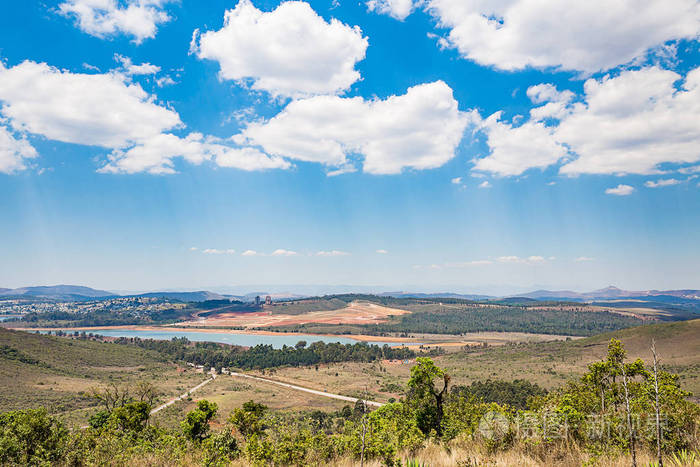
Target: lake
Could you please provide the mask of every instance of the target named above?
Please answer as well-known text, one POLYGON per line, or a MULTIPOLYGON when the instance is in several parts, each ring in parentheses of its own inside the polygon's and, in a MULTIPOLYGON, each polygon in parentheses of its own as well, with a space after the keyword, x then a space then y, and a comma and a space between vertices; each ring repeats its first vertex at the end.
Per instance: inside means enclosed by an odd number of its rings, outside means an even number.
MULTIPOLYGON (((354 344, 362 341, 347 337, 325 336, 298 334, 286 334, 282 333, 270 335, 238 333, 234 331, 224 332, 168 331, 121 329, 100 329, 92 331, 87 330, 84 332, 113 337, 138 337, 144 339, 169 340, 175 337, 185 337, 191 341, 204 342, 214 342, 245 346, 254 346, 260 344, 268 344, 281 349, 284 345, 293 346, 302 339, 309 344, 313 342, 322 341, 327 343, 338 342, 345 344, 354 344)), ((401 344, 386 342, 369 342, 369 344, 380 345, 387 344, 393 346, 401 344)), ((75 332, 71 329, 60 329, 66 332, 75 332)))

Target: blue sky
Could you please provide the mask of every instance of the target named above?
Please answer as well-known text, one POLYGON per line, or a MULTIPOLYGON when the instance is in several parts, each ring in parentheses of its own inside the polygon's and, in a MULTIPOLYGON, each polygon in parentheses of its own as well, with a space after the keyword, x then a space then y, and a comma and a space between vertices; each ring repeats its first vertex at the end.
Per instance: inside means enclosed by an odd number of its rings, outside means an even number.
POLYGON ((589 8, 528 0, 510 0, 494 5, 474 0, 408 0, 280 2, 270 1, 65 0, 52 2, 11 2, 0 16, 0 161, 0 287, 69 282, 116 290, 344 284, 391 289, 503 293, 534 287, 589 289, 614 284, 627 288, 700 288, 700 89, 699 4, 693 0, 653 1, 641 9, 629 2, 591 2, 589 8))

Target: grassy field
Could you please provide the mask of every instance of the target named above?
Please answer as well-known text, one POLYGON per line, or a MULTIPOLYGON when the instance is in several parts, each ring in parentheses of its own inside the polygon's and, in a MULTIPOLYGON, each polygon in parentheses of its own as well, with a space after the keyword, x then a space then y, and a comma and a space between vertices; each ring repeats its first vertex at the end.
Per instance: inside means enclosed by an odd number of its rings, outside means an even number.
MULTIPOLYGON (((557 387, 569 380, 578 378, 585 371, 588 364, 603 358, 607 351, 607 345, 612 336, 621 339, 627 350, 629 359, 641 358, 646 361, 651 360, 650 343, 654 337, 663 368, 679 374, 683 388, 700 396, 700 320, 641 326, 577 340, 545 342, 535 342, 495 346, 462 348, 434 358, 436 364, 446 369, 452 377, 452 384, 468 384, 476 380, 497 379, 511 381, 515 379, 525 379, 549 389, 557 387)), ((361 395, 367 386, 368 398, 383 401, 401 394, 395 388, 404 386, 410 375, 411 363, 384 362, 373 364, 333 364, 320 367, 318 371, 313 368, 284 368, 276 370, 273 375, 280 380, 301 382, 305 386, 353 396, 361 395)))
POLYGON ((138 381, 150 381, 162 393, 159 400, 164 401, 187 390, 203 380, 203 376, 190 369, 179 372, 176 364, 166 362, 161 355, 134 347, 76 339, 42 336, 24 332, 0 329, 0 388, 0 407, 5 410, 46 407, 50 412, 63 414, 71 422, 83 424, 89 412, 94 411, 95 401, 90 395, 91 389, 114 383, 119 385, 132 384, 138 381))

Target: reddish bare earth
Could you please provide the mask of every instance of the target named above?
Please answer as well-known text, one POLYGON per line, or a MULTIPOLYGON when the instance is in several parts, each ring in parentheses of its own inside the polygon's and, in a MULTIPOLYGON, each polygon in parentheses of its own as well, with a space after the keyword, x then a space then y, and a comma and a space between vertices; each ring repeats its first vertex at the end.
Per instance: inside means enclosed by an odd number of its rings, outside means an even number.
POLYGON ((335 310, 319 311, 313 311, 299 315, 279 314, 273 314, 269 312, 239 313, 241 312, 229 313, 225 312, 186 323, 178 323, 178 326, 188 325, 193 326, 231 326, 248 328, 291 325, 312 323, 335 324, 371 324, 385 322, 389 317, 409 313, 405 310, 391 308, 371 303, 358 301, 350 303, 347 307, 335 310))

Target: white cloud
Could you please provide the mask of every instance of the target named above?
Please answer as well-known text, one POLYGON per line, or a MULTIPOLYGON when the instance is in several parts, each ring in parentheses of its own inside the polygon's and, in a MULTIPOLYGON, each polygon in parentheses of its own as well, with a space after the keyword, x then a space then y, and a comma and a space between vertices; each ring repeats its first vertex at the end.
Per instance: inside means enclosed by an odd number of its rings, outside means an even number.
POLYGON ((210 248, 202 250, 202 253, 207 254, 219 255, 224 254, 235 254, 235 250, 233 249, 213 249, 210 248))
POLYGON ((259 256, 259 254, 257 251, 253 250, 246 250, 240 255, 245 256, 259 256))
POLYGON ((329 251, 317 251, 316 256, 330 257, 339 256, 346 256, 350 255, 350 253, 342 251, 336 250, 333 250, 329 251))
POLYGON ((491 184, 489 181, 486 180, 479 184, 479 188, 491 188, 492 185, 491 184))
POLYGON ((134 146, 127 150, 115 150, 109 155, 107 164, 98 170, 103 173, 124 173, 131 174, 141 172, 147 172, 153 174, 175 174, 174 159, 181 156, 187 162, 198 165, 206 161, 212 160, 219 166, 248 171, 252 171, 272 169, 288 169, 292 164, 279 157, 266 155, 254 148, 236 148, 223 144, 216 139, 210 137, 206 138, 198 133, 191 133, 183 138, 170 134, 161 134, 153 137, 141 144, 134 146))
POLYGON ((380 249, 376 250, 376 253, 386 255, 384 254, 388 254, 388 251, 384 249, 380 249))
POLYGON ((273 96, 290 96, 294 97, 338 93, 348 89, 353 83, 360 79, 360 74, 354 68, 356 63, 364 58, 368 42, 358 27, 350 27, 333 18, 329 24, 313 10, 308 3, 297 1, 284 2, 271 12, 259 11, 249 0, 240 0, 234 9, 225 12, 223 29, 202 33, 199 39, 194 35, 191 49, 199 58, 215 60, 220 64, 220 78, 243 82, 250 79, 252 89, 269 91, 273 96))
POLYGON ((176 112, 155 103, 153 97, 147 93, 137 84, 128 82, 124 75, 114 73, 102 74, 84 74, 58 70, 43 63, 26 61, 11 68, 5 68, 0 62, 0 100, 4 104, 0 112, 16 130, 38 134, 57 141, 114 148, 120 148, 144 141, 165 131, 182 125, 179 116, 176 112))
POLYGON ((636 189, 630 185, 620 184, 618 186, 611 188, 605 189, 605 194, 621 196, 626 196, 632 194, 636 189))
MULTIPOLYGON (((507 70, 514 70, 529 67, 545 68, 550 67, 591 72, 609 69, 645 56, 649 49, 660 48, 664 56, 668 50, 662 46, 669 41, 686 38, 695 39, 700 31, 700 4, 695 0, 650 0, 646 2, 594 0, 567 2, 556 0, 501 0, 497 2, 486 0, 414 0, 414 6, 422 6, 437 19, 438 26, 449 30, 447 37, 441 39, 441 46, 456 47, 463 57, 481 64, 507 70)), ((400 18, 408 7, 403 5, 401 9, 391 5, 398 2, 379 0, 377 10, 400 18)))
POLYGON ((75 18, 77 27, 87 34, 102 38, 118 34, 132 35, 134 42, 139 43, 145 39, 155 37, 158 25, 166 22, 171 19, 163 7, 169 0, 68 0, 58 6, 58 11, 65 16, 75 18))
POLYGON ((271 256, 296 256, 299 254, 296 252, 291 250, 281 249, 277 249, 271 253, 271 256))
POLYGON ((497 258, 497 261, 507 263, 515 263, 522 262, 521 258, 517 256, 501 256, 497 258))
POLYGON ((357 168, 353 165, 350 163, 342 165, 338 168, 333 170, 329 170, 326 174, 328 177, 332 177, 341 175, 349 173, 353 173, 357 172, 357 168))
POLYGON ((252 123, 233 139, 241 145, 259 145, 267 154, 337 167, 347 165, 347 155, 364 155, 363 172, 375 174, 396 174, 405 168, 424 169, 439 167, 452 158, 471 116, 459 111, 451 89, 441 81, 411 87, 403 96, 391 96, 384 100, 367 101, 359 97, 318 96, 291 102, 282 112, 268 121, 252 123))
POLYGON ((700 161, 700 67, 690 71, 679 88, 675 84, 683 78, 674 72, 654 67, 647 67, 636 70, 623 71, 619 75, 587 80, 584 85, 584 94, 578 102, 570 92, 558 92, 551 84, 539 85, 528 90, 528 94, 535 103, 545 104, 531 110, 530 119, 518 126, 500 120, 502 114, 498 112, 481 121, 480 129, 487 135, 487 142, 491 150, 488 156, 475 161, 474 170, 491 172, 503 176, 519 175, 530 168, 544 168, 563 161, 560 173, 569 175, 588 174, 648 174, 659 173, 661 164, 685 164, 700 161), (554 119, 553 123, 545 123, 545 119, 554 119))
POLYGON ((695 166, 685 167, 678 170, 680 173, 685 174, 693 174, 700 173, 700 165, 695 166))
POLYGON ((651 188, 655 188, 676 185, 682 183, 679 180, 671 178, 672 179, 661 179, 657 181, 649 181, 645 182, 645 186, 651 188))
POLYGON ((528 257, 510 256, 501 256, 495 259, 499 262, 504 263, 532 264, 538 264, 546 262, 548 260, 542 256, 533 255, 528 257))
POLYGON ((457 185, 462 184, 462 177, 456 177, 451 179, 451 183, 457 185))
POLYGON ((277 156, 269 156, 256 149, 247 147, 241 148, 232 148, 219 144, 208 144, 205 149, 215 155, 215 162, 222 167, 236 168, 241 170, 252 171, 274 169, 287 169, 292 166, 289 162, 277 156))
POLYGON ((37 153, 33 146, 24 138, 17 138, 5 127, 0 125, 0 173, 11 174, 27 169, 26 160, 37 157, 37 153))
POLYGON ((198 249, 198 247, 193 247, 195 246, 189 248, 191 249, 188 250, 193 251, 197 251, 198 249))
POLYGON ((501 112, 496 112, 483 121, 479 129, 487 134, 487 142, 491 151, 489 156, 476 160, 474 170, 494 173, 503 176, 514 176, 519 175, 529 168, 543 168, 555 163, 567 154, 566 148, 556 142, 552 137, 550 128, 545 126, 543 122, 533 121, 517 126, 501 121, 501 112))
POLYGON ((130 58, 128 57, 117 54, 115 54, 115 60, 121 63, 124 73, 130 76, 137 75, 152 75, 158 73, 162 69, 158 66, 148 63, 143 63, 139 65, 134 64, 130 58))
POLYGON ((575 262, 587 262, 594 261, 595 259, 595 258, 583 256, 581 256, 574 259, 575 262))
POLYGON ((163 87, 173 85, 177 83, 169 76, 167 75, 156 79, 156 83, 158 87, 162 88, 163 87))
POLYGON ((414 9, 414 0, 369 0, 366 2, 369 11, 374 11, 378 13, 385 14, 399 20, 404 20, 414 9))
POLYGON ((563 167, 560 172, 567 174, 594 173, 625 173, 648 174, 659 172, 658 165, 665 163, 690 163, 700 161, 700 68, 689 71, 679 90, 674 84, 683 78, 676 73, 655 67, 650 67, 639 70, 622 72, 618 77, 606 77, 599 81, 591 79, 584 84, 586 102, 574 105, 570 113, 556 129, 555 138, 569 145, 579 157, 563 167))

